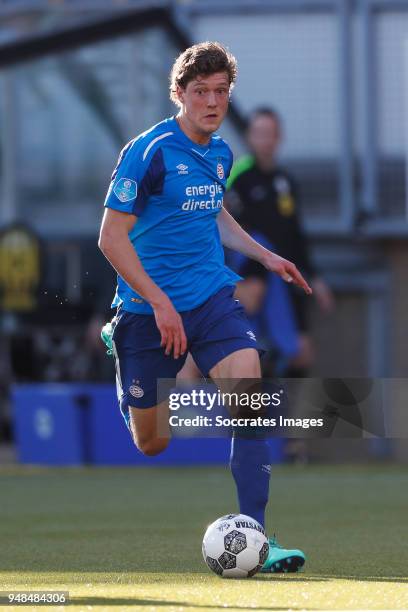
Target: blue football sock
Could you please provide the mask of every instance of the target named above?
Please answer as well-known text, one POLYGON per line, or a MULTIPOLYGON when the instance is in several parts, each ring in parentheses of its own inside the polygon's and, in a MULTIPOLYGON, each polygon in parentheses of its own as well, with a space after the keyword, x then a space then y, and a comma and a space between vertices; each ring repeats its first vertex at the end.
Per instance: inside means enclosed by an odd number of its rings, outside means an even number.
POLYGON ((267 439, 257 438, 233 437, 231 441, 231 447, 230 466, 237 488, 239 503, 240 513, 251 516, 265 527, 265 511, 268 500, 269 492, 270 470, 270 450, 267 439))

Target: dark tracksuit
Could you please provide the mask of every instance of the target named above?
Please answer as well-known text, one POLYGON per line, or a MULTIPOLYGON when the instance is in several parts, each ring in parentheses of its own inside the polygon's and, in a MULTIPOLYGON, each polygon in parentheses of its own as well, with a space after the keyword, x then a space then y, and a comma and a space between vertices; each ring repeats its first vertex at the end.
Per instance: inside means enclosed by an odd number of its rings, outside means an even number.
MULTIPOLYGON (((293 262, 306 277, 309 282, 316 272, 310 257, 307 240, 301 225, 298 207, 298 194, 296 185, 293 179, 286 171, 278 166, 269 172, 263 172, 257 166, 252 156, 246 156, 235 163, 232 169, 228 183, 227 206, 230 212, 248 233, 257 232, 262 233, 274 247, 274 251, 283 257, 293 262)), ((293 303, 299 332, 307 332, 307 318, 306 297, 302 290, 292 285, 289 288, 293 303)), ((255 275, 264 276, 264 268, 255 262, 249 262, 242 271, 243 276, 255 275)))

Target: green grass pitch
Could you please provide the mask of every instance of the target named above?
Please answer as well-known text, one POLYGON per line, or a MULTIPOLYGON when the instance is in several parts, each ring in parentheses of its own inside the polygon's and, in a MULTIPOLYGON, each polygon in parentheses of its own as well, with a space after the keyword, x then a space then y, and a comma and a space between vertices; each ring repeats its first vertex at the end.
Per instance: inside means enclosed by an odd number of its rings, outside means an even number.
MULTIPOLYGON (((303 573, 290 575, 259 575, 247 580, 224 580, 210 573, 201 559, 201 541, 206 525, 222 514, 236 511, 235 490, 228 468, 119 468, 51 469, 12 467, 0 469, 0 590, 25 590, 50 589, 70 591, 73 610, 155 610, 160 612, 238 610, 408 609, 407 483, 408 479, 406 468, 391 466, 285 467, 273 468, 267 527, 284 545, 303 548, 309 558, 303 573)), ((7 609, 48 610, 57 608, 31 606, 7 609)))

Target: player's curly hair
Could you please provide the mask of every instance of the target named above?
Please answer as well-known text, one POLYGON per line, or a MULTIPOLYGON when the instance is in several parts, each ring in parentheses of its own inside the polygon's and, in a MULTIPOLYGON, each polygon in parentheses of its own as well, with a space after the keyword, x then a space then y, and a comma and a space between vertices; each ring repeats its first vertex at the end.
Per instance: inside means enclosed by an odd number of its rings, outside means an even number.
POLYGON ((196 44, 188 48, 177 57, 173 65, 170 75, 170 98, 176 105, 180 106, 176 91, 177 86, 185 89, 188 83, 199 75, 210 75, 219 72, 227 72, 231 90, 237 77, 237 62, 234 56, 224 46, 217 42, 206 41, 201 43, 196 44))

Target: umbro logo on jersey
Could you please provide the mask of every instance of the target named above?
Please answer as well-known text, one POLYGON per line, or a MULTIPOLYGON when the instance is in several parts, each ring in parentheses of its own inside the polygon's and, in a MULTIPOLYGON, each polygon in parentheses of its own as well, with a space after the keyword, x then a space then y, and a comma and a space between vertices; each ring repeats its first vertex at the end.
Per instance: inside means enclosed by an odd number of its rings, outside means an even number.
POLYGON ((182 163, 181 163, 175 167, 178 169, 178 174, 182 174, 184 175, 188 174, 188 166, 182 163))

